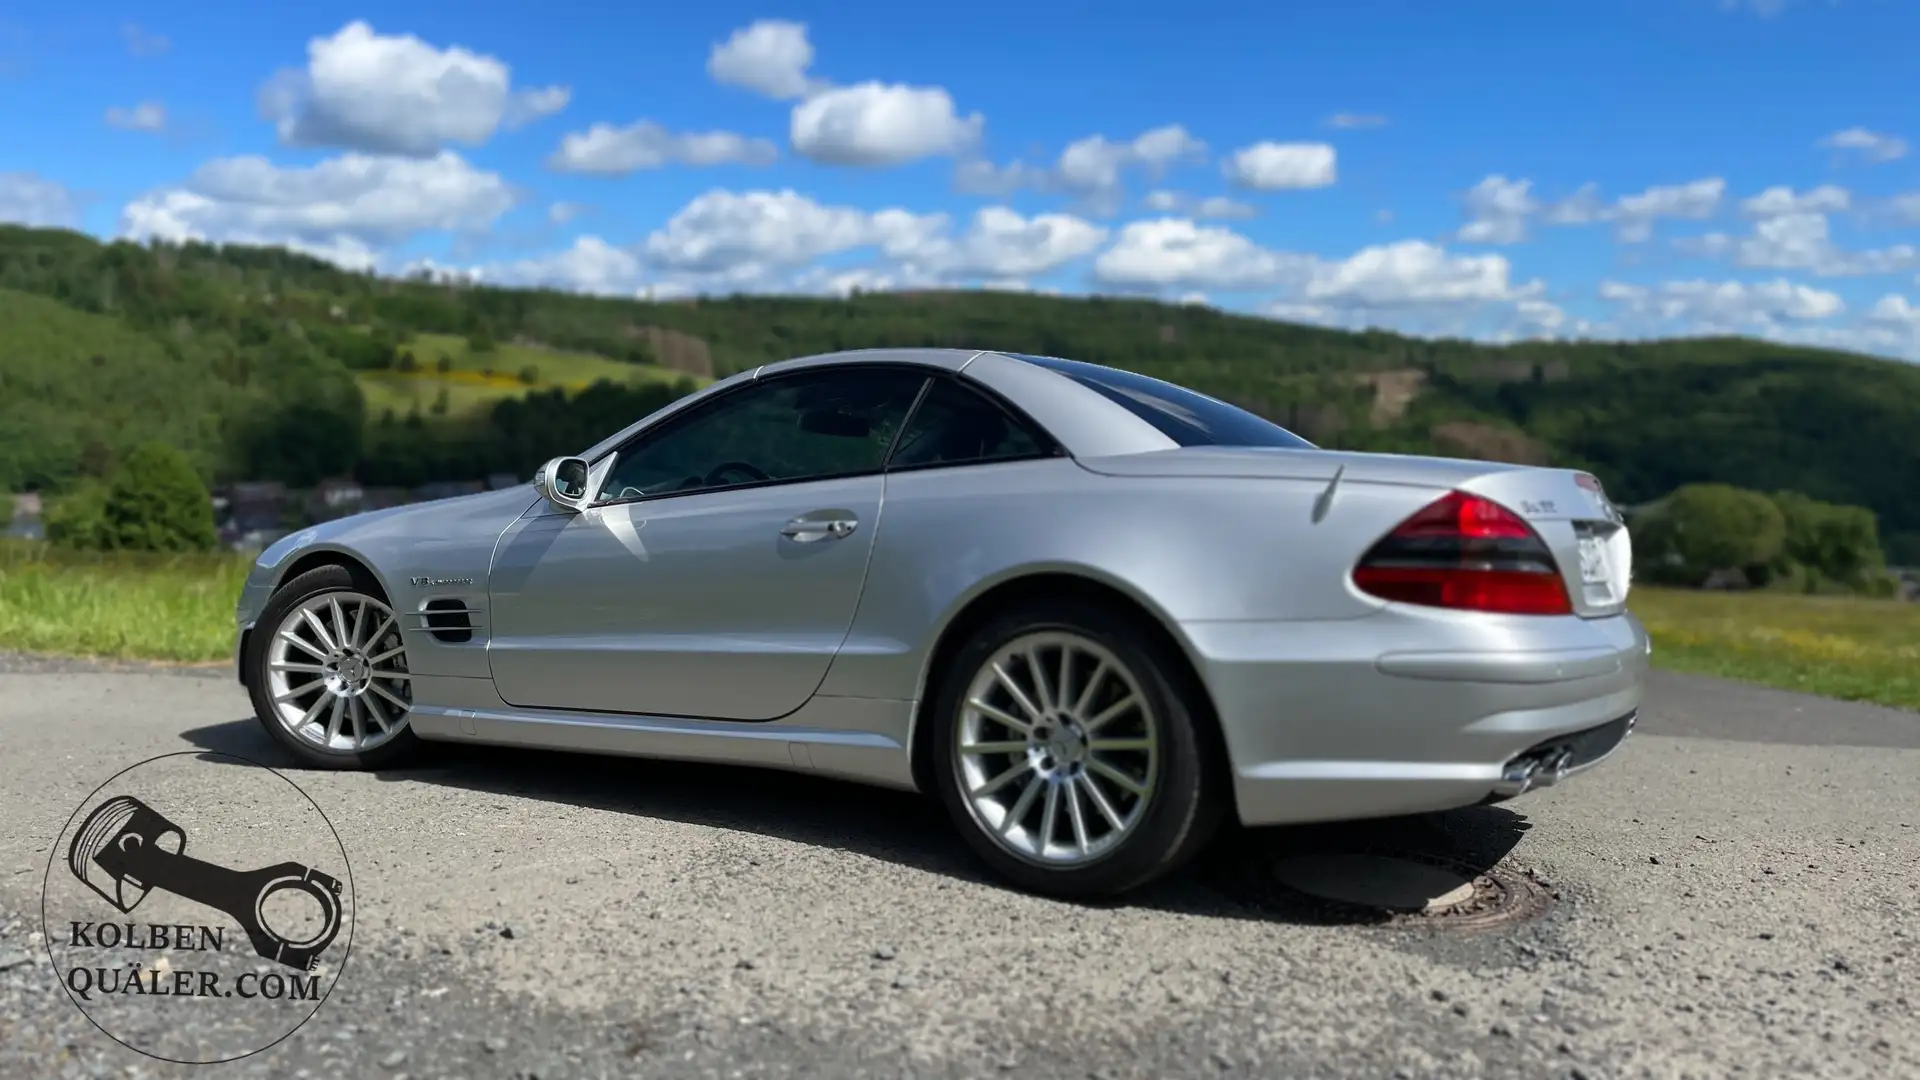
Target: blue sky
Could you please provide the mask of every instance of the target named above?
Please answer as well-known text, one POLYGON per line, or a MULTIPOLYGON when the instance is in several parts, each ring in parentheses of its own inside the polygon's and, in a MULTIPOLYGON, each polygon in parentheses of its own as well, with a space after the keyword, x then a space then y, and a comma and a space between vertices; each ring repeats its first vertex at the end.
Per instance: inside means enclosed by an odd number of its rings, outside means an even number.
POLYGON ((73 226, 101 235, 287 243, 357 267, 445 272, 619 294, 977 286, 1152 295, 1304 321, 1491 338, 1740 332, 1920 359, 1920 106, 1913 89, 1920 6, 1900 0, 1627 0, 1517 4, 1500 0, 1161 5, 1061 3, 738 5, 311 3, 287 9, 206 0, 179 8, 136 4, 0 9, 0 220, 73 226))

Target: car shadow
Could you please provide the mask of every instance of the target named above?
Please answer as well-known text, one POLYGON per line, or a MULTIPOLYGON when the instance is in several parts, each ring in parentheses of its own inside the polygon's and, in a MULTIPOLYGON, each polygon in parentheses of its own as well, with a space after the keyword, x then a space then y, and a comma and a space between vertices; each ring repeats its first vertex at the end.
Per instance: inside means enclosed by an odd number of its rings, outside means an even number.
MULTIPOLYGON (((961 881, 1008 887, 969 851, 936 801, 920 795, 770 769, 465 744, 435 744, 424 763, 375 773, 382 782, 435 784, 491 795, 510 795, 585 808, 760 834, 811 846, 848 851, 961 881)), ((1281 861, 1300 855, 1395 854, 1448 867, 1467 878, 1487 872, 1505 860, 1531 827, 1524 817, 1502 806, 1481 806, 1423 815, 1337 824, 1249 829, 1230 825, 1191 868, 1121 899, 1088 905, 1144 907, 1177 913, 1312 925, 1380 925, 1394 918, 1391 912, 1317 901, 1281 885, 1274 870, 1281 861)), ((223 754, 294 772, 302 768, 249 717, 185 731, 181 736, 217 762, 223 754)))

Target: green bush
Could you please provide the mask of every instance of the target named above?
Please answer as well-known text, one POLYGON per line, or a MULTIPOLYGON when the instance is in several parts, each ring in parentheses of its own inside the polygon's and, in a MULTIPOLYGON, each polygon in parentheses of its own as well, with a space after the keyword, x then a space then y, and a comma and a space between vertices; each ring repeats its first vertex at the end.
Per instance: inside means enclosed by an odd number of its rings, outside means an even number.
POLYGON ((450 356, 442 354, 435 363, 436 371, 443 374, 451 372, 452 368, 452 360, 450 356))
POLYGON ((518 373, 519 381, 529 386, 538 384, 540 378, 538 366, 528 365, 521 368, 518 373))
POLYGON ((1880 547, 1876 516, 1868 509, 1822 502, 1796 492, 1782 491, 1771 496, 1784 517, 1784 541, 1775 565, 1795 564, 1809 571, 1807 591, 1819 591, 1820 578, 1850 590, 1863 588, 1875 579, 1884 576, 1885 559, 1880 547))
POLYGON ((1679 488, 1641 516, 1634 524, 1636 552, 1643 555, 1644 575, 1652 580, 1697 586, 1717 571, 1740 570, 1759 577, 1781 554, 1787 530, 1782 512, 1768 496, 1722 484, 1692 484, 1679 488))
POLYGON ((86 481, 48 508, 46 526, 49 542, 76 549, 164 552, 206 551, 215 546, 216 533, 208 489, 186 454, 164 443, 145 443, 128 452, 105 483, 86 481))
POLYGON ((43 524, 47 541, 55 546, 77 550, 106 550, 112 547, 105 517, 105 483, 90 478, 81 480, 71 491, 47 501, 43 513, 43 524))

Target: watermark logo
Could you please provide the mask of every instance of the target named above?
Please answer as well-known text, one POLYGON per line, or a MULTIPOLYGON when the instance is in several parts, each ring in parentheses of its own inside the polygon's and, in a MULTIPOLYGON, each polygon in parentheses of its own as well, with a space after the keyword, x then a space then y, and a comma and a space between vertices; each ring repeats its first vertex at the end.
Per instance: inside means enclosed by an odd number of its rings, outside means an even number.
POLYGON ((43 895, 43 933, 53 968, 75 1004, 101 1032, 141 1054, 180 1064, 210 1064, 245 1057, 280 1042, 312 1017, 334 987, 350 950, 354 900, 345 850, 318 804, 283 774, 252 761, 220 753, 187 752, 146 760, 113 776, 81 804, 52 848, 43 895))

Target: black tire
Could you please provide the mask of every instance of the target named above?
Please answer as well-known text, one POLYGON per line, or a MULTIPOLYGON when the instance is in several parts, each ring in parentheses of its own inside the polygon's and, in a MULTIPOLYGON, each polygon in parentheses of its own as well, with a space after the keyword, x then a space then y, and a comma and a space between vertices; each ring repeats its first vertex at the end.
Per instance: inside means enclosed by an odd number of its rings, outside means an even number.
POLYGON ((375 597, 384 596, 376 583, 342 565, 330 565, 309 570, 286 582, 267 602, 250 635, 243 660, 247 689, 258 719, 270 738, 307 768, 341 770, 374 770, 402 765, 420 755, 421 742, 408 725, 383 744, 360 752, 330 751, 298 737, 279 722, 267 689, 268 644, 277 627, 292 609, 316 596, 328 593, 356 592, 375 597))
POLYGON ((1206 847, 1224 816, 1227 781, 1216 734, 1209 721, 1190 700, 1201 692, 1161 636, 1130 613, 1078 598, 1023 604, 993 617, 975 633, 938 675, 929 729, 931 770, 937 794, 970 847, 995 871, 1025 890, 1076 899, 1112 896, 1136 889, 1179 868, 1206 847), (1129 669, 1161 729, 1154 791, 1137 825, 1110 850, 1093 861, 1071 866, 1046 866, 1006 850, 975 815, 962 789, 956 730, 971 679, 998 650, 1026 634, 1062 630, 1101 645, 1129 669))

